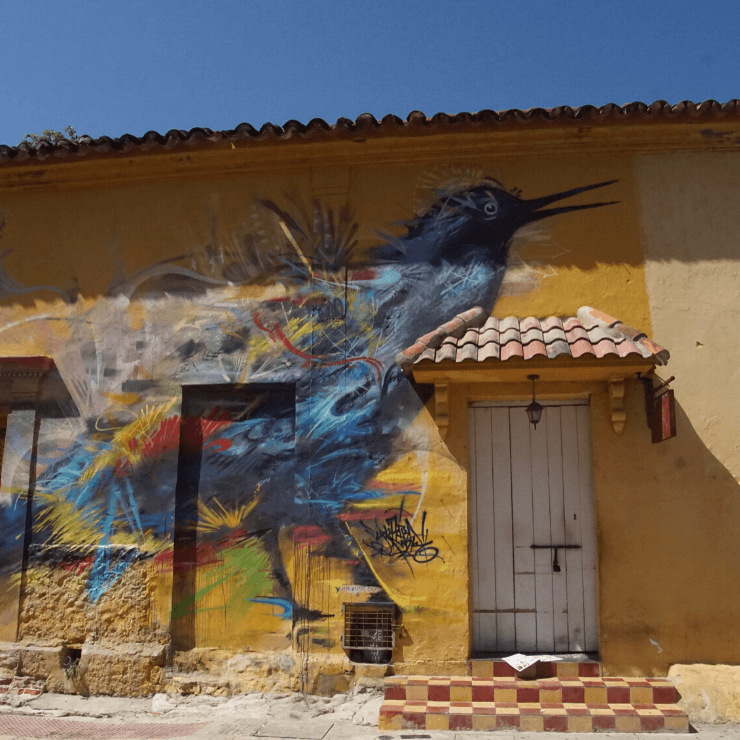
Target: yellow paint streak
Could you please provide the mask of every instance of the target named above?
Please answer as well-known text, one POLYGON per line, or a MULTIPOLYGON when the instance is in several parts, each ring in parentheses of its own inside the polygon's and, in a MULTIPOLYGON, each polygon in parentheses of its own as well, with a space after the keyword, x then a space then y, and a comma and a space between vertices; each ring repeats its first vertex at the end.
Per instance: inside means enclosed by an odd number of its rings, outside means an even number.
POLYGON ((368 486, 372 486, 374 482, 380 484, 391 484, 411 490, 419 490, 422 484, 421 471, 418 465, 416 455, 408 455, 393 465, 378 473, 368 486))
POLYGON ((112 440, 113 450, 107 451, 99 455, 81 476, 81 482, 88 482, 98 473, 107 467, 111 466, 124 459, 134 465, 141 459, 141 449, 144 443, 158 425, 177 402, 177 398, 173 398, 165 403, 149 407, 148 405, 141 411, 135 420, 115 433, 112 440), (135 441, 139 443, 135 445, 131 445, 135 441))
POLYGON ((313 278, 314 273, 308 260, 299 246, 286 224, 281 219, 279 222, 281 229, 293 247, 304 264, 309 274, 313 278))
POLYGON ((198 500, 198 509, 199 515, 198 524, 198 528, 204 532, 216 532, 224 528, 231 529, 237 529, 260 500, 256 495, 255 498, 247 504, 235 506, 232 510, 226 509, 218 500, 214 499, 215 507, 210 507, 202 501, 198 500))
POLYGON ((100 544, 103 534, 97 523, 105 516, 103 506, 82 508, 78 506, 76 502, 68 500, 62 495, 56 493, 36 492, 36 497, 45 504, 35 517, 34 530, 38 532, 50 529, 52 534, 50 539, 62 544, 100 544))
POLYGON ((141 395, 137 393, 117 393, 101 392, 101 395, 111 401, 117 404, 128 405, 132 405, 138 403, 141 399, 141 395))

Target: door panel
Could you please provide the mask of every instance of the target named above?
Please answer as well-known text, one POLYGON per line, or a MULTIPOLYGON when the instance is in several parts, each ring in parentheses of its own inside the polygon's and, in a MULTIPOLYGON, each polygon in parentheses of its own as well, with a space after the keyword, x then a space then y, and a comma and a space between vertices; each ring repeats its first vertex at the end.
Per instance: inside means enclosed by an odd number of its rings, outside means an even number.
MULTIPOLYGON (((544 414, 548 452, 548 481, 550 500, 550 543, 565 543, 565 523, 563 485, 563 467, 561 421, 561 407, 546 407, 544 414)), ((562 574, 553 574, 553 644, 555 652, 567 652, 569 648, 568 633, 568 621, 566 587, 566 579, 558 576, 562 574)), ((552 552, 543 550, 543 557, 547 557, 552 574, 552 552)), ((562 569, 568 568, 564 558, 562 558, 562 569)))
MULTIPOLYGON (((475 606, 474 629, 480 635, 481 651, 496 651, 496 589, 494 568, 483 567, 477 570, 477 577, 473 578, 472 595, 475 606)), ((471 440, 475 440, 475 463, 471 468, 476 486, 489 491, 493 485, 493 468, 491 452, 490 416, 484 409, 475 409, 471 416, 471 440)), ((486 546, 490 547, 493 537, 493 497, 480 497, 473 501, 473 516, 479 524, 472 528, 471 550, 474 562, 486 563, 486 546)))
POLYGON ((471 534, 473 625, 473 648, 480 652, 568 652, 596 650, 596 618, 595 521, 591 490, 588 406, 547 406, 536 430, 530 425, 523 406, 474 407, 470 413, 472 514, 473 524, 471 534), (553 566, 555 553, 552 545, 578 546, 583 549, 558 549, 559 572, 553 566))
POLYGON ((534 551, 531 547, 534 539, 531 456, 529 426, 526 414, 518 413, 509 413, 511 449, 519 452, 511 457, 511 492, 513 511, 514 567, 514 596, 516 637, 515 646, 518 651, 535 651, 537 646, 536 627, 536 598, 535 594, 534 551))
MULTIPOLYGON (((533 543, 551 542, 551 508, 549 484, 548 463, 549 458, 546 432, 530 434, 533 511, 533 537, 529 545, 533 543)), ((533 549, 535 572, 536 611, 537 642, 536 649, 540 653, 554 648, 553 580, 552 565, 549 550, 533 549)))
POLYGON ((502 642, 506 644, 514 641, 515 631, 514 557, 512 523, 512 492, 509 419, 508 408, 491 409, 492 458, 493 464, 494 537, 493 547, 488 543, 487 553, 493 553, 493 559, 488 561, 488 567, 497 571, 496 610, 497 650, 501 650, 497 643, 502 642))
MULTIPOLYGON (((565 545, 581 545, 580 492, 576 416, 576 407, 561 408, 564 513, 565 529, 565 545)), ((566 565, 565 569, 568 619, 568 632, 569 648, 574 651, 585 651, 583 596, 582 550, 566 550, 562 552, 566 565)))

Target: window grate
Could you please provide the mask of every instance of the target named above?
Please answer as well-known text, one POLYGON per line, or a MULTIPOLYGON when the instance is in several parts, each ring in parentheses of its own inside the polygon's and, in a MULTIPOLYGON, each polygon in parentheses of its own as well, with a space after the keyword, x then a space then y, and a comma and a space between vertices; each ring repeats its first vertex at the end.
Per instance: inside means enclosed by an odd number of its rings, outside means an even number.
POLYGON ((394 624, 396 613, 395 604, 379 603, 354 604, 347 603, 343 605, 344 619, 344 630, 342 638, 342 648, 349 649, 392 650, 395 645, 395 635, 394 624))

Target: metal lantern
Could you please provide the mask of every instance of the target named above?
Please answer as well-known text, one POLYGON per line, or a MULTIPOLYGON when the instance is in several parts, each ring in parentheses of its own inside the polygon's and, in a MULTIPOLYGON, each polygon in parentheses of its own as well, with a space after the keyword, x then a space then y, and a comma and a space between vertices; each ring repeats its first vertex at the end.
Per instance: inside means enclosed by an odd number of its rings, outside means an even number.
POLYGON ((535 401, 535 381, 539 379, 539 375, 529 375, 528 377, 532 382, 533 387, 532 392, 532 402, 527 406, 526 411, 529 421, 535 429, 541 419, 543 410, 543 406, 535 401))

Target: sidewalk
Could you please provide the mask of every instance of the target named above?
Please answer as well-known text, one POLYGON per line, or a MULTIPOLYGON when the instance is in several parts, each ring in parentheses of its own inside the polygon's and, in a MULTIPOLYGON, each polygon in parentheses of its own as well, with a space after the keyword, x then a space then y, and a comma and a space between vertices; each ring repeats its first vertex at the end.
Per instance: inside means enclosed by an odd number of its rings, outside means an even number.
MULTIPOLYGON (((515 732, 469 732, 408 730, 400 731, 379 731, 376 723, 380 697, 372 694, 342 695, 330 698, 295 695, 273 695, 251 694, 227 699, 207 696, 175 697, 159 694, 152 698, 136 699, 45 694, 37 697, 19 697, 15 704, 0 704, 0 740, 16 740, 20 738, 58 738, 62 740, 143 740, 149 739, 234 740, 241 738, 272 738, 286 740, 481 740, 543 740, 543 733, 515 732)), ((561 734, 568 738, 613 740, 663 737, 705 740, 740 740, 740 725, 699 725, 691 735, 611 733, 561 734)))

